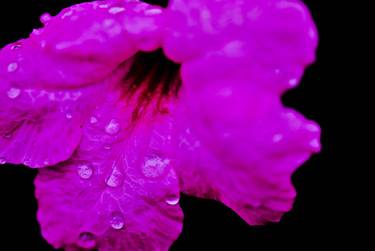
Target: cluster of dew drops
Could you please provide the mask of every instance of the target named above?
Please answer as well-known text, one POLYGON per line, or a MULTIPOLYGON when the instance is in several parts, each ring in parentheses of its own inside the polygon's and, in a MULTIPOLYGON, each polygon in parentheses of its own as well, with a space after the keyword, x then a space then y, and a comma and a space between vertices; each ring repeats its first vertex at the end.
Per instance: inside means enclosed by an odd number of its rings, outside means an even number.
MULTIPOLYGON (((81 232, 78 238, 78 245, 83 248, 94 248, 97 244, 95 235, 89 232, 81 232)), ((121 211, 116 211, 111 214, 109 222, 112 229, 117 230, 121 230, 125 228, 125 218, 121 211)), ((91 164, 79 164, 77 171, 81 179, 88 180, 93 176, 94 170, 91 164)), ((106 180, 106 184, 110 187, 114 188, 120 186, 122 183, 122 175, 118 170, 114 169, 111 174, 106 180)), ((120 124, 116 119, 111 119, 104 129, 108 135, 117 135, 121 129, 120 124)), ((21 95, 22 90, 16 87, 12 87, 6 91, 6 94, 9 99, 16 99, 21 95)), ((179 202, 179 195, 167 195, 164 202, 171 206, 176 206, 179 202)), ((153 159, 146 161, 145 165, 157 166, 169 164, 165 161, 162 161, 158 156, 153 159)), ((15 73, 19 68, 19 62, 12 62, 8 64, 6 71, 9 73, 15 73)), ((116 14, 126 10, 122 7, 112 7, 107 10, 111 14, 116 14)), ((16 42, 11 46, 11 50, 17 50, 23 47, 20 42, 16 42)), ((51 17, 45 14, 41 18, 43 23, 48 22, 51 17)), ((95 124, 99 121, 96 117, 92 116, 89 121, 91 124, 95 124)), ((154 10, 146 10, 152 14, 160 14, 160 10, 156 9, 154 10)), ((6 159, 0 156, 0 165, 6 164, 6 159)), ((66 113, 65 115, 67 119, 72 119, 73 115, 70 113, 66 113)), ((72 11, 68 11, 62 18, 72 15, 72 11)), ((101 8, 108 8, 108 5, 103 4, 98 7, 101 8)), ((103 146, 106 150, 110 150, 110 146, 103 146)), ((33 33, 38 33, 38 30, 34 30, 33 33)))
MULTIPOLYGON (((162 169, 168 164, 169 164, 169 160, 164 160, 157 156, 153 156, 147 159, 144 164, 143 168, 146 170, 153 170, 151 171, 143 171, 146 176, 154 177, 162 169)), ((125 228, 125 219, 123 213, 116 211, 111 214, 110 221, 110 226, 115 230, 121 230, 125 228)), ((113 169, 110 175, 106 180, 106 186, 113 188, 119 187, 122 183, 123 176, 121 172, 117 169, 113 169)), ((84 248, 92 248, 96 246, 96 241, 95 237, 92 233, 88 232, 84 232, 79 235, 79 245, 84 248)), ((78 165, 78 174, 82 180, 88 180, 93 176, 94 172, 93 167, 89 164, 86 163, 78 165)), ((104 130, 108 135, 115 135, 119 133, 121 129, 121 124, 115 119, 111 119, 105 127, 104 130)), ((170 206, 176 206, 179 202, 179 195, 169 195, 165 197, 165 202, 170 206)), ((95 124, 99 121, 95 116, 90 118, 90 123, 95 124)), ((110 147, 105 147, 106 149, 110 149, 110 147)))

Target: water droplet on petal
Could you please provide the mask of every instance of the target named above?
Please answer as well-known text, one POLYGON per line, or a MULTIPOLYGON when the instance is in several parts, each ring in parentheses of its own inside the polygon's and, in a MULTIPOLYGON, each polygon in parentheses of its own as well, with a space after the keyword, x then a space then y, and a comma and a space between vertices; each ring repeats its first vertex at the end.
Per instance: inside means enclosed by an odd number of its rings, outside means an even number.
POLYGON ((104 9, 109 7, 109 5, 107 4, 101 4, 97 7, 102 8, 104 9))
POLYGON ((11 50, 16 50, 21 48, 22 46, 23 45, 19 42, 14 43, 11 47, 11 50))
POLYGON ((272 139, 274 143, 280 142, 283 138, 283 135, 281 134, 275 134, 272 139))
POLYGON ((112 172, 108 178, 107 177, 106 183, 108 186, 113 188, 117 187, 121 185, 123 181, 123 175, 121 171, 116 168, 114 168, 112 172))
POLYGON ((65 19, 67 17, 71 16, 73 14, 73 10, 70 10, 66 12, 61 16, 61 19, 65 19))
POLYGON ((98 121, 99 120, 95 117, 93 115, 90 119, 90 123, 92 124, 96 124, 98 121))
POLYGON ((41 48, 45 48, 47 44, 46 40, 42 40, 40 43, 41 48))
POLYGON ((6 159, 4 158, 0 158, 0 165, 2 165, 6 164, 6 159))
POLYGON ((91 166, 86 164, 83 164, 78 166, 78 172, 79 176, 83 179, 88 179, 92 177, 93 173, 93 168, 91 166))
POLYGON ((124 228, 125 222, 123 214, 120 212, 114 212, 113 214, 112 212, 110 223, 111 227, 116 230, 119 230, 124 228))
POLYGON ((10 99, 14 99, 16 98, 20 95, 21 91, 20 89, 16 88, 11 88, 7 91, 7 95, 10 99))
POLYGON ((308 124, 307 126, 306 124, 306 129, 310 131, 311 132, 319 132, 319 127, 317 125, 313 124, 308 124))
POLYGON ((96 245, 96 240, 95 236, 91 233, 87 232, 84 232, 79 235, 79 240, 78 244, 81 248, 90 249, 95 247, 96 245))
POLYGON ((68 119, 72 119, 73 115, 70 113, 66 113, 66 118, 68 119))
POLYGON ((106 133, 111 134, 109 135, 113 135, 117 134, 120 130, 120 124, 117 120, 113 119, 112 119, 105 128, 106 133))
POLYGON ((315 139, 311 140, 309 144, 310 144, 310 145, 314 150, 318 150, 320 147, 320 143, 318 139, 315 139))
POLYGON ((121 7, 113 7, 111 8, 107 11, 111 14, 115 14, 125 11, 125 8, 121 7))
POLYGON ((42 16, 41 14, 40 21, 45 25, 51 20, 52 16, 48 13, 44 13, 42 16))
POLYGON ((106 150, 110 150, 111 148, 111 146, 109 145, 105 145, 104 148, 106 150))
POLYGON ((179 198, 180 200, 179 196, 175 195, 170 195, 166 197, 165 202, 169 205, 174 206, 178 204, 179 202, 179 198))
POLYGON ((295 87, 298 83, 298 80, 295 78, 289 80, 289 84, 291 87, 295 87))
POLYGON ((70 42, 63 41, 65 42, 61 42, 55 45, 55 48, 58 50, 62 50, 68 48, 72 46, 72 43, 70 42))
POLYGON ((160 9, 155 8, 153 9, 149 9, 145 11, 145 15, 149 16, 161 14, 162 12, 162 10, 160 9))
POLYGON ((168 159, 163 159, 158 156, 154 155, 149 155, 151 156, 146 157, 143 168, 143 174, 147 177, 151 178, 155 178, 161 175, 162 175, 165 170, 166 166, 170 163, 170 160, 168 159))
POLYGON ((41 29, 34 29, 33 28, 32 35, 37 36, 39 36, 41 33, 41 29))
POLYGON ((10 63, 7 68, 8 72, 10 73, 15 72, 18 68, 18 63, 14 62, 15 63, 10 63))

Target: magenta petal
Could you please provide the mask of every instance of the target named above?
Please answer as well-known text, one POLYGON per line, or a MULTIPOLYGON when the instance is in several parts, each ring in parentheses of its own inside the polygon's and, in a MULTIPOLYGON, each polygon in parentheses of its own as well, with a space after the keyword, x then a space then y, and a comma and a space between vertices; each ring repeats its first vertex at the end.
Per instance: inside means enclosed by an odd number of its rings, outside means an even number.
POLYGON ((24 164, 33 168, 53 165, 70 157, 80 141, 81 137, 81 126, 84 120, 87 116, 85 109, 90 109, 90 104, 87 100, 83 91, 49 91, 34 89, 24 89, 2 85, 0 89, 0 158, 5 162, 15 164, 24 164))
POLYGON ((101 86, 112 77, 115 70, 139 49, 151 50, 159 46, 161 38, 158 31, 161 15, 147 14, 151 10, 155 13, 162 12, 160 8, 137 2, 109 1, 103 2, 84 3, 65 9, 59 15, 45 21, 45 27, 32 33, 29 38, 3 48, 0 53, 0 163, 24 164, 31 167, 36 168, 52 165, 68 159, 72 154, 80 141, 82 132, 82 126, 89 118, 91 112, 100 96, 104 94, 101 86), (141 8, 143 14, 138 13, 141 8))
MULTIPOLYGON (((198 78, 188 77, 195 70, 208 68, 192 68, 186 67, 183 74, 185 87, 180 94, 181 109, 175 112, 176 119, 180 124, 176 129, 175 145, 180 148, 177 152, 179 163, 175 166, 182 183, 182 191, 192 195, 220 200, 237 212, 250 224, 262 224, 268 221, 278 221, 283 214, 291 208, 296 193, 291 183, 291 176, 296 169, 314 153, 320 151, 320 129, 317 124, 304 118, 299 114, 282 106, 279 95, 272 93, 257 82, 242 81, 233 74, 234 80, 228 79, 215 80, 216 75, 207 71, 205 76, 212 74, 212 80, 202 85, 198 78)), ((218 72, 225 71, 217 67, 218 72)))
MULTIPOLYGON (((149 51, 160 47, 161 39, 160 24, 162 21, 162 9, 140 2, 114 1, 96 1, 89 3, 83 3, 67 8, 55 17, 50 20, 46 25, 37 35, 31 37, 32 41, 51 54, 50 61, 58 63, 57 67, 50 69, 50 74, 42 73, 48 82, 49 78, 55 78, 56 74, 60 71, 64 72, 66 81, 61 84, 74 86, 88 84, 102 80, 123 62, 139 50, 149 51), (149 15, 150 10, 159 11, 158 15, 149 15)), ((58 85, 52 81, 51 85, 58 85)))
MULTIPOLYGON (((258 105, 254 100, 268 100, 259 93, 247 96, 253 103, 248 105, 246 120, 237 120, 241 117, 236 111, 217 106, 214 99, 205 93, 204 98, 209 104, 212 116, 204 112, 207 107, 199 106, 201 113, 196 112, 189 116, 191 127, 186 129, 186 123, 181 127, 184 131, 178 133, 176 144, 179 148, 176 169, 181 181, 182 191, 188 194, 201 197, 217 199, 233 209, 250 224, 261 224, 271 221, 278 221, 283 214, 291 209, 295 195, 295 191, 291 182, 291 177, 294 171, 314 153, 320 151, 320 129, 314 122, 306 120, 296 112, 274 105, 258 105), (215 123, 210 119, 227 117, 228 120, 214 120, 222 123, 215 123)), ((199 96, 194 95, 194 102, 202 104, 199 96)), ((179 119, 183 123, 184 119, 179 119)))
MULTIPOLYGON (((15 164, 24 164, 33 168, 37 168, 54 164, 66 160, 70 157, 80 141, 82 132, 81 127, 95 105, 90 98, 100 95, 100 86, 96 85, 72 89, 66 88, 50 88, 44 85, 43 75, 35 71, 36 65, 39 67, 38 71, 52 67, 58 67, 61 61, 53 62, 43 59, 36 64, 31 58, 41 55, 46 58, 48 54, 39 50, 27 39, 22 43, 22 47, 13 50, 11 45, 0 50, 0 63, 4 72, 0 72, 1 81, 0 90, 0 158, 5 162, 15 164)), ((58 83, 61 79, 58 74, 54 76, 58 83)))
POLYGON ((214 78, 219 79, 230 77, 234 81, 243 81, 256 82, 259 86, 279 94, 297 85, 306 66, 314 61, 318 38, 316 28, 308 10, 301 1, 291 0, 255 0, 245 1, 239 0, 225 1, 173 0, 165 13, 166 17, 175 20, 167 25, 167 32, 164 38, 163 48, 170 59, 184 63, 184 68, 201 69, 189 74, 183 74, 184 81, 191 79, 200 86, 214 78))
POLYGON ((180 106, 175 113, 176 120, 180 123, 176 130, 175 144, 178 149, 176 169, 181 181, 182 191, 195 196, 218 199, 233 209, 250 224, 262 224, 269 221, 278 221, 285 212, 291 209, 296 194, 290 180, 293 172, 314 153, 320 152, 320 128, 315 123, 304 118, 293 110, 283 107, 279 96, 286 90, 297 85, 305 67, 313 61, 317 42, 315 27, 305 7, 297 0, 231 1, 226 8, 224 2, 206 1, 202 4, 197 1, 184 1, 174 0, 172 11, 166 13, 175 18, 179 15, 185 16, 171 25, 182 32, 178 34, 172 33, 166 39, 165 48, 168 55, 176 60, 182 60, 182 73, 183 87, 180 94, 179 102, 180 106), (202 17, 196 25, 188 25, 188 18, 195 15, 202 17), (189 32, 194 32, 195 36, 189 37, 189 32))
POLYGON ((133 128, 128 128, 132 107, 121 101, 114 105, 113 101, 117 99, 107 93, 107 99, 102 100, 105 105, 95 111, 92 118, 84 126, 84 134, 81 144, 72 158, 68 161, 52 168, 47 168, 40 171, 35 183, 36 187, 36 195, 39 205, 38 218, 42 228, 43 236, 56 248, 64 247, 73 250, 83 248, 113 251, 130 250, 167 250, 172 243, 178 236, 182 227, 182 212, 179 206, 179 185, 173 166, 173 160, 169 158, 169 148, 166 136, 169 129, 169 123, 166 118, 152 119, 139 124, 133 128))
POLYGON ((10 79, 21 87, 58 88, 69 88, 93 84, 104 79, 120 64, 140 50, 150 51, 160 47, 161 37, 160 26, 162 22, 162 9, 140 2, 112 1, 95 1, 97 2, 79 4, 65 9, 47 22, 43 28, 34 31, 29 38, 3 48, 0 55, 0 79, 10 79), (10 63, 17 63, 18 67, 12 71, 7 71, 10 63), (160 14, 148 14, 151 10, 160 14))

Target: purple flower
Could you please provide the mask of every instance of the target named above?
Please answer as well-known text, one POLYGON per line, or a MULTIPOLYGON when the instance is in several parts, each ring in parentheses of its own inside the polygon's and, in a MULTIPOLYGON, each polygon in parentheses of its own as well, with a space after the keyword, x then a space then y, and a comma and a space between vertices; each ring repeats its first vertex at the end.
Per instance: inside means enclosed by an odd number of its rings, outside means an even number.
POLYGON ((23 164, 32 168, 40 168, 35 183, 39 206, 38 217, 43 235, 54 247, 69 250, 167 250, 180 233, 182 226, 182 212, 179 206, 179 192, 195 196, 219 200, 235 211, 247 222, 254 225, 277 221, 291 207, 296 193, 289 179, 297 167, 320 149, 320 126, 281 104, 280 97, 284 92, 298 84, 305 67, 314 62, 317 43, 317 32, 308 11, 299 0, 251 0, 247 1, 173 0, 166 9, 135 1, 113 0, 79 4, 66 9, 56 16, 43 15, 44 28, 33 31, 30 37, 4 47, 0 52, 0 163, 23 164), (169 60, 182 65, 178 79, 160 78, 152 90, 147 86, 150 69, 159 69, 157 61, 154 65, 136 64, 137 53, 150 53, 162 48, 169 60), (163 82, 175 83, 175 88, 163 89, 163 82))

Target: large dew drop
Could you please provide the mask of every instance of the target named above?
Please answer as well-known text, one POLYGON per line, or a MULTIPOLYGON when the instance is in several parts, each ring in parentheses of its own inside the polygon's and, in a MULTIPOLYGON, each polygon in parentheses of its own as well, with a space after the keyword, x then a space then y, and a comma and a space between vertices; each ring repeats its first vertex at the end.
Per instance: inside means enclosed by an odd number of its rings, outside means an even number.
POLYGON ((110 135, 114 135, 118 133, 120 130, 120 124, 117 120, 113 119, 107 124, 107 126, 105 128, 105 132, 110 135))
POLYGON ((116 230, 119 230, 124 228, 125 222, 124 217, 122 213, 117 211, 117 212, 112 213, 110 223, 111 227, 116 230))
POLYGON ((178 195, 170 195, 166 197, 165 202, 169 205, 174 206, 178 204, 179 203, 179 199, 180 199, 178 195))
POLYGON ((151 155, 147 157, 146 157, 143 168, 143 173, 146 177, 151 178, 155 178, 161 176, 164 172, 170 161, 169 159, 163 159, 156 155, 151 155))
POLYGON ((7 71, 10 73, 15 72, 18 68, 18 63, 14 62, 15 63, 10 63, 7 68, 7 71))
POLYGON ((107 177, 106 184, 110 187, 115 188, 121 185, 123 181, 124 177, 122 172, 116 168, 115 167, 112 171, 112 172, 108 178, 107 177))
POLYGON ((94 116, 90 117, 90 123, 92 124, 96 124, 98 121, 99 120, 95 117, 94 116))
POLYGON ((83 179, 88 179, 92 177, 93 173, 93 169, 90 165, 84 164, 82 164, 78 166, 78 175, 83 179))
POLYGON ((69 118, 69 120, 73 118, 73 115, 70 113, 66 113, 66 115, 65 115, 68 120, 69 118))
POLYGON ((16 98, 20 95, 21 91, 20 89, 16 88, 11 88, 7 91, 7 95, 10 99, 14 99, 16 98))

